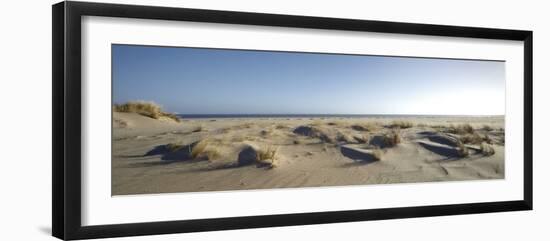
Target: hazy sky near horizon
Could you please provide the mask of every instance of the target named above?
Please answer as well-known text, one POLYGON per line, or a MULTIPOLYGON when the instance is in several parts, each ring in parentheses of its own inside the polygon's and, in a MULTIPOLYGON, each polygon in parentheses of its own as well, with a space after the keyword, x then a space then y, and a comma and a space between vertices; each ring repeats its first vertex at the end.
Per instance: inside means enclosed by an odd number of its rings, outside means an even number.
POLYGON ((136 100, 153 101, 163 106, 166 111, 187 114, 406 114, 429 115, 503 115, 505 111, 505 62, 494 61, 438 59, 303 53, 165 47, 118 45, 112 45, 113 101, 119 103, 136 100))

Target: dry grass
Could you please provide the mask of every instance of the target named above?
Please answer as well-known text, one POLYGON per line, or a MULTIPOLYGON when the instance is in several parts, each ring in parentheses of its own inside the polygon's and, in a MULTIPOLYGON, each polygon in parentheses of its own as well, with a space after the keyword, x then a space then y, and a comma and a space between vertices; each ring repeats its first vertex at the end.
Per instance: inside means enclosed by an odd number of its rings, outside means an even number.
POLYGON ((181 120, 178 116, 172 113, 162 112, 161 115, 161 117, 165 117, 176 121, 176 122, 180 122, 181 120))
POLYGON ((335 141, 331 136, 327 135, 323 129, 313 126, 299 126, 294 129, 293 132, 295 134, 306 136, 314 138, 318 138, 323 142, 331 143, 335 143, 335 141))
POLYGON ((267 130, 262 130, 260 131, 260 135, 265 136, 267 136, 271 134, 272 132, 273 131, 269 129, 267 130))
POLYGON ((315 137, 319 138, 322 141, 328 143, 334 143, 336 142, 334 138, 321 131, 322 132, 317 133, 315 137))
POLYGON ((382 150, 378 149, 375 149, 371 151, 371 154, 374 159, 378 161, 381 160, 382 160, 382 156, 383 154, 382 150))
POLYGON ((221 154, 218 150, 213 148, 210 148, 206 150, 201 154, 204 154, 207 158, 209 160, 218 160, 220 159, 222 155, 221 154))
POLYGON ((363 143, 368 143, 370 139, 368 135, 354 135, 353 137, 358 143, 365 144, 363 143))
POLYGON ((189 147, 191 148, 190 155, 193 159, 197 158, 200 154, 204 152, 209 143, 210 142, 206 139, 204 139, 191 146, 189 147))
POLYGON ((162 108, 157 104, 153 102, 138 101, 134 101, 132 102, 128 102, 124 104, 119 104, 121 105, 115 104, 114 107, 114 111, 119 112, 123 112, 136 113, 153 118, 158 119, 160 116, 161 111, 162 113, 162 108))
POLYGON ((485 131, 493 131, 494 129, 494 128, 488 125, 483 125, 483 127, 481 129, 485 131))
POLYGON ((279 149, 273 146, 267 146, 263 148, 261 148, 258 150, 257 151, 257 161, 272 160, 274 160, 276 156, 278 150, 279 149))
POLYGON ((390 125, 390 127, 395 128, 397 128, 404 129, 413 127, 413 123, 409 121, 395 120, 390 125))
POLYGON ((155 119, 158 119, 162 117, 166 117, 174 120, 178 122, 181 120, 175 114, 164 112, 161 107, 161 106, 153 102, 141 101, 133 101, 123 104, 115 104, 112 109, 117 112, 135 113, 155 119))
POLYGON ((440 124, 433 124, 435 125, 430 125, 428 126, 437 130, 442 131, 447 129, 447 126, 440 124))
POLYGON ((235 135, 230 137, 233 142, 253 141, 255 141, 259 139, 259 137, 246 135, 235 135))
POLYGON ((208 140, 204 139, 192 145, 187 146, 180 143, 181 142, 167 144, 166 147, 170 152, 175 152, 181 150, 186 147, 189 148, 189 155, 194 159, 204 156, 205 157, 209 160, 215 160, 220 158, 221 156, 220 152, 216 149, 208 145, 210 144, 210 140, 208 140), (209 147, 208 149, 207 146, 209 147))
POLYGON ((493 144, 493 142, 491 138, 486 134, 484 136, 484 141, 488 143, 489 144, 493 144))
POLYGON ((484 156, 490 156, 495 154, 495 150, 494 149, 491 145, 484 142, 480 144, 480 148, 481 152, 484 156))
POLYGON ((203 131, 203 126, 201 125, 199 125, 195 127, 190 131, 193 132, 199 132, 203 131))
POLYGON ((393 132, 383 135, 383 142, 385 147, 393 147, 401 143, 402 139, 399 133, 400 132, 394 131, 393 132))
POLYGON ((351 136, 341 132, 338 132, 336 138, 337 141, 342 142, 348 143, 352 143, 356 140, 351 136))
POLYGON ((469 151, 467 147, 466 147, 462 141, 458 140, 457 141, 457 146, 458 156, 463 157, 465 157, 469 156, 469 151))
POLYGON ((166 145, 166 147, 170 152, 174 152, 179 150, 184 147, 181 143, 170 143, 166 145))
POLYGON ((237 126, 237 128, 244 128, 244 129, 253 127, 255 125, 252 123, 248 122, 241 125, 242 126, 237 126))
POLYGON ((373 131, 377 129, 377 125, 375 123, 369 122, 365 122, 363 123, 359 123, 352 125, 351 126, 352 129, 358 131, 373 131))
POLYGON ((477 133, 472 133, 474 134, 467 134, 460 137, 460 141, 466 144, 481 144, 482 142, 486 142, 490 144, 492 143, 492 141, 490 137, 486 134, 483 136, 482 136, 477 133))
POLYGON ((316 119, 312 121, 311 124, 313 126, 320 126, 324 124, 324 122, 322 120, 316 119))
MULTIPOLYGON (((230 132, 231 130, 230 128, 224 127, 226 128, 221 128, 216 131, 220 134, 226 134, 230 132)), ((201 130, 202 132, 202 127, 201 130)))
POLYGON ((256 160, 258 164, 267 165, 271 168, 272 168, 276 167, 276 163, 275 163, 278 150, 279 149, 275 147, 270 145, 259 149, 256 154, 256 160))
POLYGON ((482 142, 483 140, 483 139, 479 134, 475 133, 473 134, 469 134, 462 136, 459 137, 459 138, 462 143, 471 144, 478 144, 482 142))
POLYGON ((474 128, 469 124, 462 124, 458 125, 450 125, 446 132, 452 133, 455 134, 462 134, 460 135, 467 134, 473 134, 474 132, 474 128))

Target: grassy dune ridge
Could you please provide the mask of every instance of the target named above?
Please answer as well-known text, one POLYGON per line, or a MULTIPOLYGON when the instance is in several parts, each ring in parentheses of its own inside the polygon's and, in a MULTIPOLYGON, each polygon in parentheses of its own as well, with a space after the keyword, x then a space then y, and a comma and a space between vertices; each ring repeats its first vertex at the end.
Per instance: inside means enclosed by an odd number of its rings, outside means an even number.
POLYGON ((160 105, 150 101, 130 101, 123 104, 115 104, 112 109, 117 112, 135 113, 155 119, 159 119, 165 117, 173 120, 180 123, 180 118, 175 115, 176 114, 165 112, 160 105))

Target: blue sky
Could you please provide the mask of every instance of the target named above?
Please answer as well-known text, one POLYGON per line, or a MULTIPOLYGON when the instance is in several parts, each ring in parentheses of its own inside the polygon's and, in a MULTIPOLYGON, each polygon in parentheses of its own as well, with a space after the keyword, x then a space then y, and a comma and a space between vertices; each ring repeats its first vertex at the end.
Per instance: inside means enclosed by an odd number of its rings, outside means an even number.
POLYGON ((142 46, 113 45, 113 97, 115 103, 137 100, 153 101, 163 106, 166 111, 187 114, 407 114, 462 115, 503 115, 505 111, 505 62, 491 61, 415 58, 279 52, 142 46))

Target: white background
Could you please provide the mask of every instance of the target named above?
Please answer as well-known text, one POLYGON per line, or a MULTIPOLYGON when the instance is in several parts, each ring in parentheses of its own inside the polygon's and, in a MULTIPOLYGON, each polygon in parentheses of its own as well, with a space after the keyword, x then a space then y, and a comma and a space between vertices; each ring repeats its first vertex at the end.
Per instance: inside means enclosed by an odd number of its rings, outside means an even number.
MULTIPOLYGON (((157 1, 139 1, 143 4, 167 5, 214 9, 339 17, 365 19, 523 29, 535 30, 534 79, 535 84, 534 155, 534 175, 535 211, 380 221, 293 227, 155 236, 155 240, 226 240, 230 239, 251 240, 284 240, 305 239, 330 240, 343 238, 353 240, 377 239, 390 240, 407 239, 440 240, 547 240, 549 236, 547 228, 550 215, 550 195, 548 191, 550 163, 545 152, 548 132, 546 126, 550 121, 548 111, 544 104, 550 101, 548 96, 550 73, 547 67, 549 58, 550 28, 547 15, 548 7, 543 5, 545 1, 516 1, 508 3, 504 1, 397 1, 389 0, 372 4, 365 1, 272 1, 222 1, 157 1)), ((2 6, 0 58, 1 63, 0 76, 0 96, 3 109, 0 119, 1 148, 0 187, 2 194, 0 209, 0 240, 53 240, 49 235, 51 228, 51 64, 51 5, 53 1, 32 1, 13 1, 2 6)), ((152 237, 132 237, 118 240, 151 240, 152 237)), ((127 3, 137 3, 137 1, 119 1, 127 3)))

